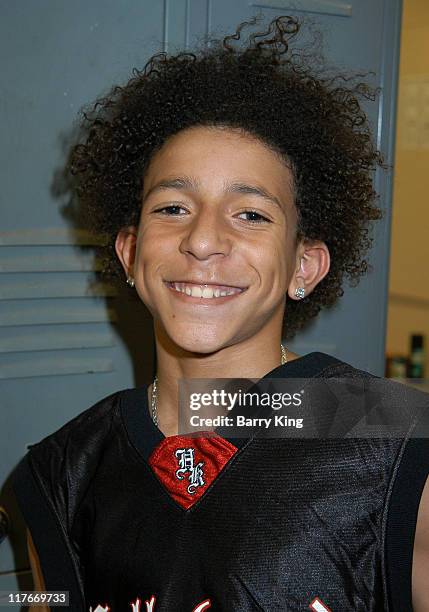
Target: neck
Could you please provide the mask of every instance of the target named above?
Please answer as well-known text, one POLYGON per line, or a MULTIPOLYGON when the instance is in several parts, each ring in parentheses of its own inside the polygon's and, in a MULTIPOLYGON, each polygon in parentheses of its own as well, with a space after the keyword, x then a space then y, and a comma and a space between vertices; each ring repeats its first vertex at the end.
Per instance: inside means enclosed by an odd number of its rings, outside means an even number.
MULTIPOLYGON (((155 334, 157 357, 157 406, 158 426, 165 436, 177 435, 178 379, 209 378, 249 378, 260 379, 281 364, 281 341, 280 330, 277 337, 269 339, 255 336, 244 341, 207 354, 187 352, 173 344, 161 331, 155 327, 155 334)), ((286 348, 286 359, 289 362, 300 357, 286 348)), ((151 401, 152 384, 149 388, 149 406, 151 401)))

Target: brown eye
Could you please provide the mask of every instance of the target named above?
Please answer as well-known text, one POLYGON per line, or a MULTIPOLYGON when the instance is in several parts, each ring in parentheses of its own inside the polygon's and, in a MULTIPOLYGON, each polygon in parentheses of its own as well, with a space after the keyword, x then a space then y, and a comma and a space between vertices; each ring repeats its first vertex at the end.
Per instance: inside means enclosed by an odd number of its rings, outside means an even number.
POLYGON ((248 219, 250 222, 255 223, 262 223, 267 222, 271 223, 271 220, 268 219, 259 213, 253 210, 252 210, 241 212, 240 215, 244 214, 245 215, 252 215, 253 219, 248 219), (254 218, 255 216, 258 218, 254 218))
POLYGON ((178 205, 169 205, 171 206, 166 206, 162 208, 156 210, 153 212, 162 212, 164 215, 169 216, 181 216, 183 215, 178 215, 175 213, 163 212, 166 211, 176 210, 175 211, 182 209, 180 210, 185 210, 184 208, 178 205))

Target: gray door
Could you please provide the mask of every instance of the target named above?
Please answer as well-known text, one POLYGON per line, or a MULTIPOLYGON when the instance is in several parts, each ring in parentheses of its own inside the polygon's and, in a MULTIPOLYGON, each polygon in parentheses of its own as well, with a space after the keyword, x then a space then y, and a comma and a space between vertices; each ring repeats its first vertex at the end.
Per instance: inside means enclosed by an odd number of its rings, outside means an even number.
MULTIPOLYGON (((324 29, 327 57, 342 68, 376 72, 372 82, 383 87, 380 101, 369 108, 377 139, 388 163, 392 158, 401 0, 259 0, 92 0, 88 2, 81 0, 1 0, 1 179, 2 219, 0 230, 0 354, 1 401, 0 424, 2 501, 11 519, 10 536, 0 545, 0 589, 31 587, 21 521, 9 494, 8 475, 30 443, 37 441, 112 391, 140 384, 151 376, 153 341, 148 311, 143 307, 135 308, 105 286, 89 287, 93 265, 88 236, 70 223, 58 193, 57 172, 64 160, 64 143, 69 138, 77 110, 116 83, 126 82, 133 66, 142 67, 151 54, 163 48, 172 51, 192 44, 200 35, 231 33, 239 22, 263 9, 266 21, 288 12, 312 17, 324 29)), ((371 260, 375 270, 356 288, 347 290, 339 305, 329 313, 323 313, 305 333, 288 346, 299 354, 321 349, 377 374, 383 374, 390 229, 389 213, 377 228, 371 260)), ((375 178, 383 206, 390 209, 391 174, 380 174, 375 178)))

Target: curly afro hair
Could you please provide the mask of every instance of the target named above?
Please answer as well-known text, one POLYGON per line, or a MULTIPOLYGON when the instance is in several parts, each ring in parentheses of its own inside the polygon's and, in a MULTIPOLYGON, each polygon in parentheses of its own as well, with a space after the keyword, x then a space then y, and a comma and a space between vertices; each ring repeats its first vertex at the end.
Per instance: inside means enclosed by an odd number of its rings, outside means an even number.
POLYGON ((373 91, 354 77, 330 76, 324 68, 315 69, 302 49, 292 50, 292 43, 301 26, 295 18, 282 15, 272 21, 263 32, 249 34, 245 45, 236 44, 244 27, 256 23, 257 17, 239 25, 235 33, 196 51, 169 55, 163 52, 153 56, 141 71, 134 69, 132 77, 124 87, 117 86, 82 114, 83 141, 73 147, 70 157, 70 168, 80 207, 96 233, 102 232, 107 240, 98 246, 103 277, 123 281, 123 271, 115 251, 115 239, 120 227, 138 224, 141 210, 144 175, 153 155, 171 135, 192 126, 225 126, 239 129, 254 136, 280 154, 292 169, 298 220, 296 240, 325 241, 331 256, 330 271, 310 294, 300 301, 287 299, 283 334, 288 340, 323 308, 332 306, 344 292, 342 286, 346 275, 354 287, 370 267, 364 256, 373 242, 369 234, 369 222, 383 217, 372 185, 373 173, 382 160, 372 141, 370 126, 361 105, 362 99, 374 99, 373 91))

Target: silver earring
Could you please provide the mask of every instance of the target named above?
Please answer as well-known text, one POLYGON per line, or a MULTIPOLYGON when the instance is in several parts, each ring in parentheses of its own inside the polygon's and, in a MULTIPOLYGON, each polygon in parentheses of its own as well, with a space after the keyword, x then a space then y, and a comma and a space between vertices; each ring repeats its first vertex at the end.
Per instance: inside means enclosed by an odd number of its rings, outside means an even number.
POLYGON ((135 283, 134 278, 133 278, 130 276, 128 276, 126 281, 127 283, 130 287, 134 287, 135 283))
POLYGON ((300 299, 303 299, 305 295, 305 291, 304 287, 299 287, 295 289, 295 296, 300 299))

